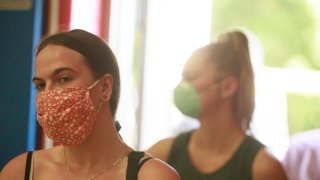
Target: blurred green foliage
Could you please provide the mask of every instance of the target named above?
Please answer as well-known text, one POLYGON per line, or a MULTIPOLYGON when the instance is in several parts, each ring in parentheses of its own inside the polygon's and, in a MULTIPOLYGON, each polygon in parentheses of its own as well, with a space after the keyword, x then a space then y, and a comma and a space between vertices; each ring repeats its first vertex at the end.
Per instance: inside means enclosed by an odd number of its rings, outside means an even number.
POLYGON ((320 115, 320 95, 315 95, 289 94, 287 95, 288 111, 288 116, 289 134, 291 135, 302 131, 316 128, 320 128, 320 123, 319 119, 320 115))
POLYGON ((320 58, 318 57, 315 49, 317 28, 316 20, 313 9, 307 0, 270 0, 266 1, 248 0, 213 0, 213 21, 212 26, 213 34, 220 32, 231 27, 244 27, 254 33, 262 43, 265 53, 265 59, 264 63, 266 66, 279 67, 287 67, 293 64, 303 64, 304 68, 313 69, 320 69, 320 58))
MULTIPOLYGON (((309 0, 269 0, 265 1, 249 0, 213 0, 213 8, 212 33, 214 38, 219 33, 234 27, 240 27, 251 31, 260 41, 263 47, 264 53, 264 65, 271 67, 290 68, 300 68, 318 70, 320 69, 320 55, 317 45, 317 34, 319 30, 317 27, 317 20, 314 9, 309 0)), ((294 94, 287 94, 288 114, 288 122, 290 134, 319 127, 320 111, 320 95, 294 94)))

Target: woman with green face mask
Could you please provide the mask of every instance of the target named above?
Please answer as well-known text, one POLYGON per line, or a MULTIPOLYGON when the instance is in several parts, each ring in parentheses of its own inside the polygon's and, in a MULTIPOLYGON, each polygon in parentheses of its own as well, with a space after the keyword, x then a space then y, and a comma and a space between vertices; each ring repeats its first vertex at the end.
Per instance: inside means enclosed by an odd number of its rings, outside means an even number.
POLYGON ((218 40, 215 42, 195 50, 184 66, 183 74, 183 78, 174 91, 174 102, 177 107, 183 114, 200 120, 200 128, 180 134, 176 137, 162 140, 151 147, 148 151, 149 153, 173 166, 178 172, 182 180, 252 180, 274 179, 281 180, 287 178, 278 160, 273 157, 258 140, 246 134, 251 121, 255 103, 254 94, 255 96, 253 71, 249 54, 248 41, 245 35, 239 31, 231 31, 219 36, 218 40))

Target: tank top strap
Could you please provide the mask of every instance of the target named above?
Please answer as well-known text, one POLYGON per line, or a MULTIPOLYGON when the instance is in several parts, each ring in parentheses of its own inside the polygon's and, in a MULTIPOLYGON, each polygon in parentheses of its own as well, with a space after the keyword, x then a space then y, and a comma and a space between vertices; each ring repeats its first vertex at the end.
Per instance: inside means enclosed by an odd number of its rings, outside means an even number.
POLYGON ((246 160, 249 162, 248 160, 253 161, 257 153, 261 148, 265 147, 265 146, 254 138, 255 137, 250 136, 246 136, 242 143, 236 152, 234 156, 236 157, 234 158, 240 158, 245 154, 247 155, 246 160))
POLYGON ((153 158, 154 157, 144 157, 145 153, 142 151, 133 151, 129 153, 128 158, 128 162, 126 174, 126 180, 137 180, 138 178, 138 173, 140 169, 146 161, 147 161, 153 158))
POLYGON ((171 164, 171 162, 175 161, 175 158, 179 156, 176 155, 180 154, 182 149, 186 149, 186 145, 187 146, 191 135, 193 131, 187 131, 189 132, 185 132, 178 135, 175 139, 170 150, 168 159, 168 163, 171 164))
POLYGON ((32 180, 33 178, 33 151, 31 151, 27 152, 26 166, 25 171, 25 175, 24 179, 27 180, 32 180))
POLYGON ((237 167, 242 167, 241 173, 239 172, 244 179, 252 179, 252 166, 255 158, 259 150, 260 150, 265 146, 261 143, 251 136, 246 136, 242 143, 234 154, 233 156, 227 164, 226 166, 230 168, 231 169, 237 169, 237 167))

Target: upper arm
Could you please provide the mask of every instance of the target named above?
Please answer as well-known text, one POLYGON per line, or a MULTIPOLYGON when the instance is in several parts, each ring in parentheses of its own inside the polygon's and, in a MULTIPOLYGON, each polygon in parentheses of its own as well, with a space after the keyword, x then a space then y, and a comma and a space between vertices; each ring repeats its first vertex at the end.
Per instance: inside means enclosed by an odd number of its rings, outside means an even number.
POLYGON ((149 160, 143 165, 138 174, 138 179, 141 180, 151 180, 149 179, 156 180, 180 180, 180 178, 177 172, 169 165, 162 161, 158 159, 154 158, 154 159, 149 160))
POLYGON ((25 153, 16 157, 7 163, 4 167, 1 172, 1 180, 3 179, 10 180, 15 180, 24 179, 25 169, 26 160, 27 154, 25 153))
POLYGON ((269 180, 271 179, 276 180, 286 180, 288 179, 282 167, 280 162, 272 155, 265 150, 267 149, 263 149, 258 152, 253 164, 253 179, 256 180, 269 180))
POLYGON ((167 162, 171 147, 175 139, 176 138, 168 138, 160 141, 155 144, 148 149, 147 152, 153 156, 163 161, 167 162))

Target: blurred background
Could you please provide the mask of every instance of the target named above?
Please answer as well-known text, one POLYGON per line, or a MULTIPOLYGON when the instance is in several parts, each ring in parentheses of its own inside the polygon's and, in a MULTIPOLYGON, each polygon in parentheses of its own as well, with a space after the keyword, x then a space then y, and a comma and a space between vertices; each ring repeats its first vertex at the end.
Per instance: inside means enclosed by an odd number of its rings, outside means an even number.
POLYGON ((28 150, 52 147, 52 142, 44 136, 36 121, 34 100, 36 93, 32 85, 34 53, 37 45, 42 37, 59 31, 78 28, 94 33, 104 39, 115 53, 120 66, 122 85, 119 108, 116 116, 122 126, 120 133, 126 143, 139 150, 144 150, 160 139, 172 136, 198 126, 197 120, 183 116, 172 104, 172 91, 181 79, 181 73, 185 62, 193 50, 214 40, 219 33, 233 28, 238 28, 244 31, 249 38, 250 52, 254 68, 256 85, 256 107, 251 128, 253 135, 268 147, 277 158, 282 159, 289 143, 290 136, 296 133, 320 127, 320 82, 320 52, 318 48, 320 44, 320 0, 270 0, 266 1, 244 0, 103 0, 0 0, 0 80, 0 168, 13 157, 28 150))

